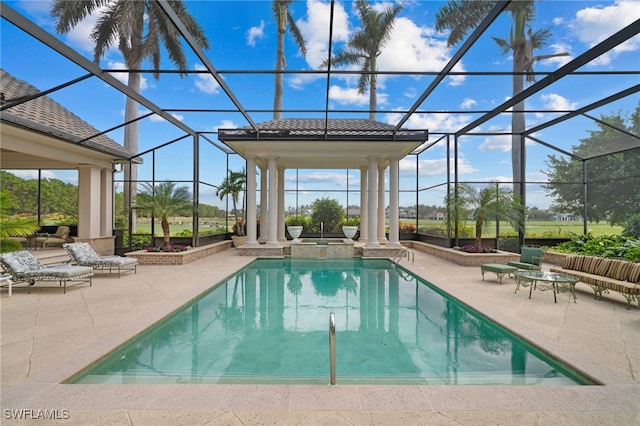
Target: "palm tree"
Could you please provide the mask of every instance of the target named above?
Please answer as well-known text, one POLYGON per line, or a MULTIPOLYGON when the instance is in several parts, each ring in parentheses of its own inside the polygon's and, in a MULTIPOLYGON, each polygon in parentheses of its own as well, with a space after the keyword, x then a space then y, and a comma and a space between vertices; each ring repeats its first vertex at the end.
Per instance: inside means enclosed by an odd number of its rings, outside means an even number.
POLYGON ((377 98, 377 59, 385 45, 388 41, 396 18, 402 9, 402 5, 398 4, 389 5, 383 12, 377 13, 366 0, 356 0, 354 3, 357 9, 362 27, 356 30, 347 44, 346 49, 336 52, 333 57, 324 61, 322 66, 347 64, 360 66, 361 73, 358 84, 358 94, 364 94, 369 87, 369 119, 376 120, 377 98))
POLYGON ((240 172, 236 172, 229 170, 227 175, 221 184, 216 187, 216 196, 219 196, 222 201, 225 197, 230 196, 232 200, 236 231, 239 236, 244 236, 244 226, 241 220, 238 219, 238 213, 237 206, 241 192, 243 192, 246 184, 246 173, 244 169, 240 172))
POLYGON ((277 43, 276 68, 275 81, 274 104, 273 119, 282 119, 283 78, 282 72, 286 67, 286 60, 284 50, 284 38, 288 28, 303 56, 306 55, 306 43, 295 21, 289 11, 289 7, 293 2, 293 0, 273 0, 271 7, 277 27, 278 32, 277 43))
MULTIPOLYGON (((141 82, 141 75, 138 71, 145 60, 150 60, 154 71, 153 77, 158 80, 161 57, 160 42, 165 47, 171 60, 181 72, 180 76, 186 76, 182 71, 187 70, 187 61, 181 43, 181 34, 171 22, 160 5, 156 1, 146 0, 92 0, 80 1, 54 0, 51 12, 51 16, 57 19, 55 29, 58 34, 66 34, 91 14, 99 12, 100 16, 91 33, 91 37, 95 43, 94 52, 94 60, 97 65, 109 48, 117 44, 128 70, 134 70, 128 74, 128 87, 135 92, 140 92, 141 82)), ((127 96, 125 108, 125 122, 130 123, 125 126, 124 139, 124 147, 135 154, 139 152, 137 119, 139 114, 137 102, 127 96)), ((202 28, 187 11, 183 1, 179 0, 171 0, 171 7, 200 46, 208 50, 208 41, 202 28)), ((137 172, 136 165, 131 164, 131 170, 124 168, 124 180, 132 184, 124 186, 124 199, 125 217, 128 217, 129 205, 135 204, 137 172)), ((130 227, 136 227, 133 222, 130 227)))
POLYGON ((11 216, 8 215, 6 211, 6 207, 9 203, 9 193, 3 190, 0 194, 0 252, 14 251, 21 248, 21 243, 16 240, 12 240, 11 237, 25 237, 35 232, 40 228, 35 220, 11 216))
POLYGON ((475 246, 480 249, 484 221, 493 219, 497 220, 506 219, 513 225, 515 229, 519 229, 520 225, 523 221, 524 211, 521 203, 517 195, 512 190, 500 186, 497 182, 480 189, 466 185, 462 185, 458 186, 458 209, 466 212, 475 218, 475 246))
MULTIPOLYGON (((526 33, 527 24, 535 18, 535 0, 520 0, 509 3, 503 12, 512 14, 513 24, 508 40, 492 37, 505 53, 513 50, 513 66, 512 95, 516 95, 524 90, 524 76, 523 72, 527 72, 527 82, 535 81, 533 71, 533 63, 538 60, 567 55, 567 53, 562 53, 538 56, 533 56, 533 50, 543 47, 550 36, 550 30, 547 28, 533 32, 530 27, 526 33)), ((443 5, 436 14, 436 31, 450 30, 447 42, 448 46, 453 46, 462 40, 468 32, 474 29, 495 5, 496 1, 450 0, 447 4, 443 5)), ((521 194, 520 180, 522 173, 523 163, 521 159, 524 147, 524 141, 520 136, 526 127, 524 113, 525 103, 522 101, 513 106, 512 123, 512 168, 514 184, 513 189, 515 194, 521 194)))
POLYGON ((156 217, 160 217, 163 234, 163 242, 165 250, 169 250, 170 244, 170 230, 168 218, 171 216, 177 216, 187 214, 191 212, 193 207, 191 194, 187 186, 183 186, 177 187, 175 183, 171 181, 164 181, 154 185, 147 183, 143 184, 144 188, 138 203, 138 208, 150 211, 156 217))

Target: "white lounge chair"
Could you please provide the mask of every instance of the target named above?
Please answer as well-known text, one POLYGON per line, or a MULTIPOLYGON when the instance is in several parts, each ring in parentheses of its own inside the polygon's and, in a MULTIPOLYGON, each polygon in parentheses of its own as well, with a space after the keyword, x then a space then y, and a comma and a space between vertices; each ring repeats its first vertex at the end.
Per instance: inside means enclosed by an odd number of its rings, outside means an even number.
POLYGON ((93 270, 89 267, 81 266, 63 265, 45 266, 40 263, 29 251, 23 250, 14 252, 7 253, 0 256, 0 261, 5 271, 11 275, 14 283, 19 283, 23 282, 28 283, 30 288, 38 281, 58 281, 60 286, 64 288, 66 294, 67 282, 74 282, 69 286, 85 283, 92 285, 93 270))
POLYGON ((108 271, 108 272, 117 271, 119 279, 121 272, 132 272, 136 273, 138 263, 137 259, 118 256, 99 256, 89 244, 84 242, 77 243, 68 243, 63 245, 71 257, 74 264, 91 267, 95 270, 108 271))

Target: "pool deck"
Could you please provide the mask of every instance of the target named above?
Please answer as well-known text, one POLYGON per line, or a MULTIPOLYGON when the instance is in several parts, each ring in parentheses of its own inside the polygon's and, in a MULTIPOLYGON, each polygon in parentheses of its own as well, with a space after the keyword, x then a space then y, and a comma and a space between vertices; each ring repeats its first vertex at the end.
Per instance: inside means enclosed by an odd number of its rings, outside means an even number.
POLYGON ((246 425, 261 424, 322 425, 640 425, 640 311, 636 304, 628 311, 625 299, 616 294, 606 295, 602 301, 594 300, 592 290, 584 284, 576 285, 577 303, 570 301, 568 292, 559 294, 555 305, 552 292, 535 291, 530 300, 528 288, 515 292, 515 279, 504 277, 502 285, 489 273, 483 282, 479 267, 465 267, 416 251, 414 265, 403 259, 400 264, 503 325, 597 380, 602 386, 531 386, 265 385, 64 385, 62 381, 253 260, 229 250, 181 266, 139 266, 137 275, 124 274, 120 279, 102 275, 94 277, 93 287, 85 285, 69 288, 66 295, 57 287, 34 286, 30 295, 24 287, 16 287, 10 299, 5 288, 0 295, 2 425, 27 424, 199 425, 246 425), (49 415, 58 420, 42 420, 49 415))

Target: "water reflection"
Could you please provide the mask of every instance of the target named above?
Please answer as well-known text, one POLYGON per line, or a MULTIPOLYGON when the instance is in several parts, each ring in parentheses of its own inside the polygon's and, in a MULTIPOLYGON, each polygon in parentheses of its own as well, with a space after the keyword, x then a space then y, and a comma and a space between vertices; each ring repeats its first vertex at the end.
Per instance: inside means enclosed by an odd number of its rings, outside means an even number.
POLYGON ((373 382, 388 380, 440 384, 475 383, 544 383, 550 376, 555 383, 575 383, 568 379, 558 378, 556 369, 531 353, 525 345, 454 300, 446 298, 405 271, 397 270, 386 260, 340 260, 284 259, 256 262, 222 284, 205 297, 172 316, 90 372, 87 382, 138 382, 161 381, 195 383, 245 380, 252 382, 263 380, 293 378, 305 382, 326 382, 328 378, 328 323, 330 311, 335 313, 337 336, 337 374, 344 381, 356 377, 373 382), (113 378, 97 378, 103 374, 111 374, 113 378))

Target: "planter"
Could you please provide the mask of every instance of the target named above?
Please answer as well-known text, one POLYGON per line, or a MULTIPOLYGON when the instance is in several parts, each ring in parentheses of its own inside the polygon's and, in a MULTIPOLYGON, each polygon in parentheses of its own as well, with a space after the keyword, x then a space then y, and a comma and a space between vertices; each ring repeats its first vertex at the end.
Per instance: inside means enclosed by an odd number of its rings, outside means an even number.
POLYGON ((291 242, 293 244, 299 244, 300 240, 298 239, 301 234, 303 230, 303 226, 301 226, 287 225, 287 230, 290 235, 293 239, 291 242))
POLYGON ((358 226, 346 226, 346 225, 342 227, 343 232, 347 238, 349 242, 353 241, 353 238, 356 234, 358 230, 358 226))
POLYGON ((247 237, 245 236, 239 236, 235 235, 231 237, 233 244, 234 247, 236 248, 240 247, 246 243, 247 237))

